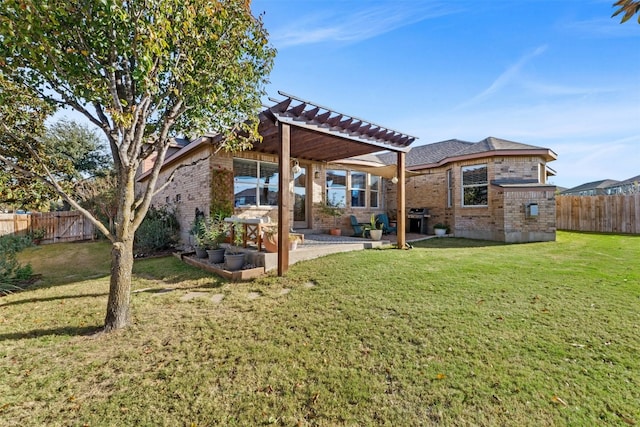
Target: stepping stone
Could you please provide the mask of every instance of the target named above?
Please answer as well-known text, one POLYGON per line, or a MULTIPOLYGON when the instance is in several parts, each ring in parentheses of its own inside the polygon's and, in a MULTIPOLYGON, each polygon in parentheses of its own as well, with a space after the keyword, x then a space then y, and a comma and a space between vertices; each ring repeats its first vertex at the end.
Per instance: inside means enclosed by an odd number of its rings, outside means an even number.
POLYGON ((223 294, 214 294, 211 298, 211 302, 215 303, 219 303, 224 299, 225 295, 223 294))
POLYGON ((316 286, 316 283, 312 281, 310 281, 304 284, 305 288, 309 288, 308 289, 312 288, 316 286))
POLYGON ((289 293, 290 293, 291 289, 289 288, 284 288, 280 291, 280 295, 285 295, 289 293))
POLYGON ((247 297, 250 300, 254 300, 260 297, 261 297, 261 293, 255 292, 250 292, 247 297))
POLYGON ((192 300, 196 298, 202 297, 208 295, 208 293, 204 292, 189 292, 180 298, 181 301, 187 301, 192 300))

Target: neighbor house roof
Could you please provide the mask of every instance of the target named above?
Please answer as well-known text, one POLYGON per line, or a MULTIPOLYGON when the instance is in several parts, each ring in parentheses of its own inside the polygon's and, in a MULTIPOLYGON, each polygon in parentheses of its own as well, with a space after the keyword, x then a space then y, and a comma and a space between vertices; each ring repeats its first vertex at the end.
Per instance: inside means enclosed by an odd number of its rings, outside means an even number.
POLYGON ((617 183, 612 185, 613 186, 621 186, 633 184, 640 182, 640 175, 638 175, 631 178, 618 182, 617 183))
POLYGON ((603 179, 605 180, 600 180, 582 184, 564 191, 560 194, 572 194, 594 190, 604 189, 604 188, 619 184, 620 182, 616 180, 608 179, 603 179))

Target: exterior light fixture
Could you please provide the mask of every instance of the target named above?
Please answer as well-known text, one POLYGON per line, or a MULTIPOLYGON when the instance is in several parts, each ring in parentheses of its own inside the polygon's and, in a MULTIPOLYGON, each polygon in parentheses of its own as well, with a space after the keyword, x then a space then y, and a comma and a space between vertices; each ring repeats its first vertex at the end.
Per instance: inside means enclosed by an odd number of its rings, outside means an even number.
POLYGON ((300 173, 301 171, 301 166, 300 168, 299 163, 296 159, 292 168, 292 172, 294 175, 300 173))
POLYGON ((397 176, 393 176, 395 177, 391 178, 391 182, 394 184, 397 184, 398 183, 398 179, 397 176))

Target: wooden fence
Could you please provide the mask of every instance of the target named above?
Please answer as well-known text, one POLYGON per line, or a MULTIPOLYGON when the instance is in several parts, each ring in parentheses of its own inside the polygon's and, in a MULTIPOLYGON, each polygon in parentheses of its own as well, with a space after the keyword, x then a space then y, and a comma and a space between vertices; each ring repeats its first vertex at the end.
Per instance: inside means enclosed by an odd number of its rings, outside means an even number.
POLYGON ((33 213, 31 214, 0 214, 0 236, 10 234, 25 235, 37 229, 43 229, 45 233, 42 243, 69 242, 74 241, 94 239, 94 227, 92 223, 84 218, 79 212, 69 211, 67 212, 33 213))
POLYGON ((608 195, 586 196, 556 196, 556 229, 564 230, 640 234, 640 193, 631 195, 608 195))

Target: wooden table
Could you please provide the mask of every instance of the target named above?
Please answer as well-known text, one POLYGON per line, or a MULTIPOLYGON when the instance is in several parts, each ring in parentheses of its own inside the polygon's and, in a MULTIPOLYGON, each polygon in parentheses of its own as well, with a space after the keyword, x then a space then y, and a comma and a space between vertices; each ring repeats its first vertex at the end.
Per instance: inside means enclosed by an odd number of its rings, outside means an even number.
MULTIPOLYGON (((273 232, 277 233, 277 228, 278 224, 272 222, 268 223, 251 221, 225 219, 225 221, 233 224, 240 223, 243 228, 243 238, 242 243, 244 248, 246 248, 249 241, 255 243, 259 251, 262 251, 263 233, 266 232, 273 232)), ((300 233, 289 233, 290 236, 294 235, 299 238, 301 243, 304 243, 304 234, 300 233)), ((233 226, 231 228, 231 242, 233 242, 235 237, 235 230, 233 226)))

